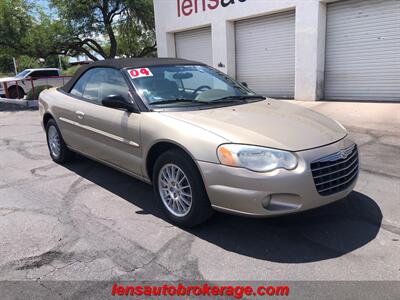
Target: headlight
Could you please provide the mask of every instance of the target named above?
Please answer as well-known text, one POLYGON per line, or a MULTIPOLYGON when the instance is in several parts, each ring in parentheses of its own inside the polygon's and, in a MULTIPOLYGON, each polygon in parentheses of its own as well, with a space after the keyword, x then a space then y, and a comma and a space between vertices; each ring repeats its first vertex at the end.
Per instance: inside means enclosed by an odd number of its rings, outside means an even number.
POLYGON ((258 172, 266 172, 281 168, 290 170, 296 168, 297 164, 297 160, 294 154, 286 151, 254 146, 235 144, 224 144, 219 146, 217 150, 218 157, 221 163, 222 164, 230 166, 241 167, 258 172))

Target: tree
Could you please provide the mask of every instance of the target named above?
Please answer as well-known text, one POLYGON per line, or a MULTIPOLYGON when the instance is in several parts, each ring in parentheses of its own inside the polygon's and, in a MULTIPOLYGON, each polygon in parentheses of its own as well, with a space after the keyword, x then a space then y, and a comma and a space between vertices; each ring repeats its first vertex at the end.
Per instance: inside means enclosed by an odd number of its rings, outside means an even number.
POLYGON ((146 30, 146 28, 140 24, 137 23, 136 20, 128 18, 128 19, 117 27, 117 41, 118 47, 117 52, 117 56, 137 57, 150 56, 154 56, 156 51, 155 34, 154 30, 146 30))
POLYGON ((59 59, 55 53, 58 51, 57 45, 63 40, 63 36, 66 36, 66 28, 60 20, 54 20, 47 16, 35 3, 21 0, 0 0, 0 72, 9 73, 14 72, 13 57, 16 59, 19 70, 27 68, 42 67, 50 66, 54 67, 58 66, 59 59), (42 58, 46 60, 39 60, 42 58))
MULTIPOLYGON (((72 0, 68 1, 60 0, 51 0, 53 7, 57 9, 64 28, 63 35, 64 39, 58 43, 56 52, 72 56, 84 54, 93 60, 98 60, 98 58, 113 58, 118 55, 123 56, 141 56, 148 55, 155 51, 156 47, 154 35, 154 20, 152 0, 72 0)), ((56 29, 56 35, 60 36, 56 29)))
POLYGON ((64 54, 63 49, 65 42, 73 33, 68 26, 67 27, 61 19, 53 19, 47 15, 44 11, 39 9, 36 13, 35 17, 29 29, 29 31, 23 39, 24 44, 28 46, 24 50, 24 54, 36 58, 46 58, 52 55, 64 54))
POLYGON ((28 48, 24 41, 28 33, 33 21, 30 12, 29 4, 25 1, 21 0, 0 0, 0 5, 0 55, 6 55, 13 56, 21 54, 28 48))
POLYGON ((13 57, 17 58, 18 65, 22 68, 41 66, 54 66, 58 60, 58 55, 73 56, 84 54, 93 60, 97 60, 101 58, 113 58, 117 56, 130 57, 153 56, 156 50, 154 27, 154 18, 152 0, 48 0, 51 2, 52 12, 44 11, 38 4, 31 0, 0 0, 0 71, 8 73, 14 70, 12 62, 13 57))

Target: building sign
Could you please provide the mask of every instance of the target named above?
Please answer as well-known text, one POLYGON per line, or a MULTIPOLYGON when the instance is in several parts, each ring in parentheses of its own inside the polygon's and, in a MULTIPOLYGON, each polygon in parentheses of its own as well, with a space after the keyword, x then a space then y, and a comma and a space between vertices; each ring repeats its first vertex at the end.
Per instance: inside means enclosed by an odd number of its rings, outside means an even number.
POLYGON ((237 2, 244 2, 248 0, 177 0, 177 11, 178 17, 185 16, 189 16, 193 14, 197 14, 197 13, 216 9, 220 7, 225 8, 235 4, 237 2))

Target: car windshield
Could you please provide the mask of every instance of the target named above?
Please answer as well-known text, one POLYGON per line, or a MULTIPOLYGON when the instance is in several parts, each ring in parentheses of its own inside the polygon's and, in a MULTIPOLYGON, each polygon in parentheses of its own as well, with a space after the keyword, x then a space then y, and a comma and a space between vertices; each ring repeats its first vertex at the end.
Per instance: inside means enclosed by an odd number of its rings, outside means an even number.
POLYGON ((15 76, 19 78, 24 78, 30 71, 31 70, 26 70, 22 71, 15 76))
POLYGON ((232 103, 262 98, 243 85, 237 82, 223 73, 209 67, 200 65, 184 65, 182 66, 157 66, 145 68, 131 69, 127 70, 134 85, 139 93, 149 106, 155 107, 159 107, 211 105, 218 103, 232 103))

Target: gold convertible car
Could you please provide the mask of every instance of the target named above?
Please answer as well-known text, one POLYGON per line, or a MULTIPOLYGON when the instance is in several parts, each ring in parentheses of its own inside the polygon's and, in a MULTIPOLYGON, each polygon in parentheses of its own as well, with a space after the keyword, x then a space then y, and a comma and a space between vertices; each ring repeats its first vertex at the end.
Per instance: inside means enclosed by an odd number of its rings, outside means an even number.
POLYGON ((282 101, 265 98, 252 92, 245 83, 239 83, 222 72, 201 63, 179 59, 155 58, 151 59, 121 59, 98 61, 82 67, 65 86, 44 91, 40 94, 39 107, 51 157, 56 163, 64 163, 71 159, 76 152, 99 161, 153 185, 155 194, 169 219, 177 225, 190 227, 205 221, 212 214, 212 209, 250 216, 273 216, 294 213, 321 206, 346 197, 355 186, 359 165, 357 147, 349 138, 346 129, 335 121, 313 111, 282 101))

